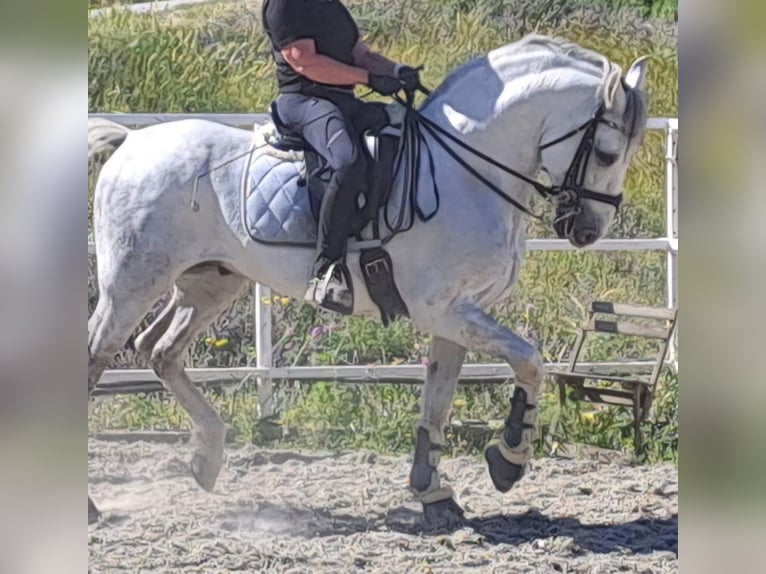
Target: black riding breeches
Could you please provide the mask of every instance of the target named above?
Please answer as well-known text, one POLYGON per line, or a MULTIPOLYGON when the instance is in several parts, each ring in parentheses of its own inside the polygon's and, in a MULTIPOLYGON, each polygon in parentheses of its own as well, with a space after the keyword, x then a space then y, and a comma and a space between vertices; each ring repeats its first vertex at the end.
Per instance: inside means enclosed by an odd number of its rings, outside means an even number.
POLYGON ((302 136, 315 151, 325 159, 332 172, 332 177, 325 191, 319 214, 317 253, 314 269, 315 276, 320 276, 330 264, 342 259, 351 224, 357 209, 357 197, 366 187, 366 160, 360 147, 361 141, 355 130, 351 119, 358 107, 365 104, 352 97, 338 99, 336 103, 328 99, 296 93, 280 94, 276 101, 277 113, 287 129, 302 136))

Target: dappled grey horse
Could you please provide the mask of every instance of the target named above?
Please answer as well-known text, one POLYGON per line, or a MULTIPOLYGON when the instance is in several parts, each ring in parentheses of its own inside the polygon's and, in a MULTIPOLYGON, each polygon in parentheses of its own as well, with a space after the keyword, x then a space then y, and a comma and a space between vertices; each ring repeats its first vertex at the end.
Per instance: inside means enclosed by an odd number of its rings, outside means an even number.
MULTIPOLYGON (((441 204, 428 220, 414 218, 410 229, 394 235, 385 246, 394 267, 397 288, 416 327, 433 335, 409 487, 423 504, 426 519, 439 524, 461 520, 462 512, 450 488, 439 481, 438 465, 448 414, 467 349, 507 360, 516 375, 509 416, 498 442, 487 448, 486 457, 494 487, 505 493, 523 476, 536 430, 536 407, 545 375, 537 348, 489 316, 484 310, 508 295, 518 276, 525 251, 525 220, 532 195, 539 190, 555 207, 554 231, 578 247, 589 245, 604 236, 620 204, 626 171, 642 140, 646 121, 645 88, 646 60, 637 60, 623 77, 621 68, 597 53, 557 39, 531 36, 494 50, 454 70, 417 111, 430 151, 408 161, 431 162, 437 169, 422 168, 419 187, 438 186, 441 204)), ((253 132, 199 120, 184 120, 133 131, 109 121, 89 120, 89 154, 115 149, 99 174, 94 201, 94 230, 98 270, 99 300, 89 323, 89 390, 93 389, 106 366, 157 300, 172 287, 173 299, 134 343, 193 421, 195 446, 190 470, 201 487, 212 490, 224 460, 225 423, 184 371, 183 354, 189 343, 235 299, 249 280, 255 280, 285 295, 301 298, 313 263, 314 249, 254 241, 243 210, 243 165, 238 159, 252 150, 251 162, 277 151, 264 144, 253 150, 253 132)), ((358 252, 350 248, 347 262, 356 293, 354 314, 373 314, 379 311, 364 287, 358 252)), ((96 520, 99 512, 89 497, 89 520, 96 520)))

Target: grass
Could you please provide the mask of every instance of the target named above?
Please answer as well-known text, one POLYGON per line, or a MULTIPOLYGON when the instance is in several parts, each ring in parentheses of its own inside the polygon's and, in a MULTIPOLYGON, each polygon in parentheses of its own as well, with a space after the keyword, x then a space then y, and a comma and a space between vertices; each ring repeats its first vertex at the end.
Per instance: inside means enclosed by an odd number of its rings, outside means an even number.
MULTIPOLYGON (((260 26, 258 10, 249 2, 226 2, 153 15, 115 14, 89 22, 89 111, 123 112, 249 112, 265 110, 275 94, 274 70, 260 26)), ((670 19, 651 17, 676 3, 631 2, 634 6, 614 11, 605 1, 575 2, 564 0, 501 1, 475 0, 348 0, 371 44, 398 60, 425 64, 424 83, 435 87, 448 71, 466 60, 533 31, 563 36, 603 52, 625 67, 639 55, 650 54, 649 101, 650 116, 678 116, 676 28, 670 19)), ((665 304, 665 259, 661 253, 554 253, 530 252, 512 297, 491 309, 495 318, 537 344, 547 362, 564 360, 590 300, 601 298, 651 305, 665 304)), ((413 426, 419 410, 419 389, 401 386, 351 387, 328 383, 299 386, 281 383, 283 442, 297 448, 372 448, 388 452, 410 452, 413 426)), ((274 306, 275 365, 420 363, 427 355, 429 339, 404 320, 384 330, 375 320, 338 317, 277 296, 274 306)), ((626 205, 610 233, 611 237, 650 237, 664 234, 664 134, 650 131, 626 179, 626 205)), ((195 366, 240 366, 254 364, 252 298, 245 295, 192 344, 188 357, 195 366)), ((185 428, 189 420, 172 399, 123 397, 98 403, 91 418, 91 428, 185 428)), ((567 437, 612 449, 630 446, 630 416, 624 411, 579 406, 566 411, 563 422, 567 437)), ((645 460, 674 460, 677 455, 677 379, 667 374, 657 397, 645 460)), ((460 389, 454 405, 456 418, 490 420, 507 417, 509 387, 489 385, 460 389)), ((228 420, 240 430, 240 440, 259 442, 267 440, 257 420, 253 389, 246 385, 237 391, 209 394, 228 420)), ((647 346, 598 341, 589 350, 592 360, 646 358, 647 346)), ((463 429, 450 436, 451 452, 479 452, 489 436, 486 432, 463 429)), ((555 411, 552 393, 546 393, 541 406, 541 433, 555 411)), ((147 366, 128 348, 115 359, 120 367, 147 366)), ((551 236, 549 231, 530 222, 531 236, 551 236)), ((89 284, 89 311, 96 304, 92 269, 89 284)), ((467 361, 497 360, 471 353, 467 361)))
MULTIPOLYGON (((152 2, 153 0, 93 0, 89 0, 88 5, 88 9, 106 8, 112 6, 134 4, 139 4, 152 2)), ((154 0, 155 1, 162 1, 160 0, 154 0)))

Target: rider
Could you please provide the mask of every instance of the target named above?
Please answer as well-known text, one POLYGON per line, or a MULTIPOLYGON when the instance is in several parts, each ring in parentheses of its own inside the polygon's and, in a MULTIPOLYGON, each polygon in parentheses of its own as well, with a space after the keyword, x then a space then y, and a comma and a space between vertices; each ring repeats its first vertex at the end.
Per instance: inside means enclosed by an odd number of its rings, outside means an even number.
POLYGON ((342 259, 349 231, 348 226, 357 208, 357 196, 365 187, 366 165, 360 147, 360 135, 355 133, 352 119, 365 104, 354 97, 354 86, 365 85, 381 95, 393 95, 403 87, 414 89, 419 83, 418 71, 402 64, 397 64, 370 49, 361 39, 356 23, 341 0, 264 0, 262 8, 263 27, 269 37, 276 62, 279 93, 276 103, 276 111, 285 127, 292 132, 300 135, 328 164, 332 172, 320 209, 316 258, 305 299, 321 304, 329 297, 347 307, 352 295, 337 275, 327 276, 342 259), (325 293, 316 290, 324 281, 328 281, 325 293))

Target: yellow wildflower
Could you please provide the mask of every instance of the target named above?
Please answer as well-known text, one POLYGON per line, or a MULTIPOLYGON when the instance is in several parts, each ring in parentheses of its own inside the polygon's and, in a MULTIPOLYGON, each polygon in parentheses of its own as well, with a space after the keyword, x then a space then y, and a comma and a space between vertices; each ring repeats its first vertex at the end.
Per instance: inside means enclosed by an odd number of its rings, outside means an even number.
POLYGON ((290 302, 290 298, 285 296, 280 297, 280 301, 282 305, 286 305, 290 302))
POLYGON ((453 400, 453 406, 456 408, 463 408, 467 406, 467 403, 465 399, 460 398, 453 400))
POLYGON ((213 345, 214 347, 219 349, 224 348, 229 345, 230 341, 229 339, 224 337, 225 338, 218 339, 214 341, 213 345))
POLYGON ((585 413, 581 413, 580 417, 582 421, 587 422, 593 422, 595 418, 595 413, 593 412, 583 412, 585 413))
POLYGON ((489 430, 498 431, 504 428, 505 424, 504 420, 500 419, 502 420, 494 420, 488 421, 488 427, 491 429, 489 430))
POLYGON ((211 337, 206 337, 204 341, 207 345, 212 345, 215 341, 216 340, 211 337))

